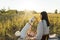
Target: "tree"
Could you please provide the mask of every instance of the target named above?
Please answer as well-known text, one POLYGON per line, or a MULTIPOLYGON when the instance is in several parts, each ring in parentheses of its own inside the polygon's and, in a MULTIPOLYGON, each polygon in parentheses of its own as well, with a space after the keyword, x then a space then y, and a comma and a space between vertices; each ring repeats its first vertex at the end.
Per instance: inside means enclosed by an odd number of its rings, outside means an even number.
POLYGON ((58 12, 57 8, 55 11, 56 15, 58 12))
POLYGON ((5 9, 1 9, 1 13, 6 13, 6 9, 4 8, 5 9))

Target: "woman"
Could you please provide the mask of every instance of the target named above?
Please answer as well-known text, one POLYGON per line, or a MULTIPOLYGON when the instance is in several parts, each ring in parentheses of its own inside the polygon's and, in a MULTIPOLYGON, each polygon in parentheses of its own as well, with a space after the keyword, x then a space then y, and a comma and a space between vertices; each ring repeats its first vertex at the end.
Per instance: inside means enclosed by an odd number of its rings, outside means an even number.
POLYGON ((41 11, 41 20, 38 25, 37 30, 36 39, 39 40, 43 40, 47 39, 48 40, 49 36, 49 22, 47 14, 44 10, 42 13, 41 11))

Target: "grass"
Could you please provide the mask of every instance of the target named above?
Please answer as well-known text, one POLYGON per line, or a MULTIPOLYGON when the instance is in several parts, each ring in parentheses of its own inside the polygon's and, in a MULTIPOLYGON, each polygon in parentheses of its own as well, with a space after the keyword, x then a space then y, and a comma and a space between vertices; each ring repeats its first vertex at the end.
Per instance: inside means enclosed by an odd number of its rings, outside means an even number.
MULTIPOLYGON (((40 18, 40 14, 29 14, 31 13, 27 14, 26 13, 21 15, 20 14, 16 14, 10 15, 11 14, 7 15, 9 14, 1 15, 0 16, 1 16, 0 19, 0 40, 6 40, 4 39, 9 40, 16 40, 18 38, 13 34, 18 30, 20 30, 21 32, 21 30, 29 20, 31 17, 35 16, 39 22, 40 18)), ((59 35, 60 35, 60 14, 54 14, 56 13, 52 14, 48 14, 48 16, 50 23, 50 33, 55 33, 59 35)), ((36 32, 36 30, 38 22, 36 20, 32 28, 32 31, 36 32)))

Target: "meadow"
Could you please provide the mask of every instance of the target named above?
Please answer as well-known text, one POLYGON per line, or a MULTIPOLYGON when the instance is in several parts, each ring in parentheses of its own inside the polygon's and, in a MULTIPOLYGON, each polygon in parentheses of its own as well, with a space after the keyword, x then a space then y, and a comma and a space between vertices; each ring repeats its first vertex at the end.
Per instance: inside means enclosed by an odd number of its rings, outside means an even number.
MULTIPOLYGON (((35 21, 32 28, 31 27, 31 31, 36 32, 37 25, 40 19, 40 13, 33 11, 21 11, 15 12, 17 11, 13 11, 9 10, 11 11, 3 12, 4 13, 0 12, 0 40, 17 40, 17 37, 13 34, 18 30, 20 30, 21 32, 21 30, 29 20, 31 18, 34 16, 36 17, 37 21, 35 21)), ((60 14, 50 13, 48 13, 48 16, 50 24, 50 34, 57 33, 55 34, 60 35, 60 14)))

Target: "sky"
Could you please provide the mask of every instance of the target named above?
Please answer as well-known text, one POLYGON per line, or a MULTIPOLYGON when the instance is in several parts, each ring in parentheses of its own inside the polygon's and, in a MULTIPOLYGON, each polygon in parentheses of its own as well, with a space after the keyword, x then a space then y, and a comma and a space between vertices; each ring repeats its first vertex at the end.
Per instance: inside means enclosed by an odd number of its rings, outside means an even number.
POLYGON ((60 12, 60 5, 59 7, 60 3, 60 0, 0 0, 0 9, 4 8, 8 10, 10 8, 11 9, 24 10, 34 10, 38 12, 42 11, 53 12, 54 12, 55 9, 58 9, 60 12))

